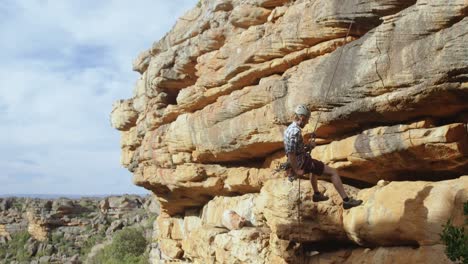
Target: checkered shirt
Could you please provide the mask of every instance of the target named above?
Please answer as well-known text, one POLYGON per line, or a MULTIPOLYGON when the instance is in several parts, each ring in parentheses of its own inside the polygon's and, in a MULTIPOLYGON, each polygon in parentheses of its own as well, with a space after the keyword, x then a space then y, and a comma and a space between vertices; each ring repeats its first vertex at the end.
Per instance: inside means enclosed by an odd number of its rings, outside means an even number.
POLYGON ((297 124, 298 123, 294 122, 288 126, 284 133, 284 138, 283 136, 285 151, 287 156, 290 153, 295 153, 297 157, 297 161, 299 168, 301 168, 304 162, 305 153, 304 149, 304 145, 302 136, 301 129, 297 124))

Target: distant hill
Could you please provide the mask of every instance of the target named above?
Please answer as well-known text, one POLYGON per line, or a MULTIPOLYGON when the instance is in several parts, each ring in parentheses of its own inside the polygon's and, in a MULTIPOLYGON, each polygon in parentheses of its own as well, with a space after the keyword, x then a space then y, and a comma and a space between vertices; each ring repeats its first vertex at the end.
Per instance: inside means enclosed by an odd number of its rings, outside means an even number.
MULTIPOLYGON (((102 194, 90 195, 70 194, 0 194, 0 198, 15 197, 33 198, 46 199, 53 199, 62 198, 77 199, 85 197, 90 197, 101 198, 111 196, 119 196, 126 195, 128 194, 102 194)), ((129 194, 127 195, 145 196, 147 194, 129 194)))

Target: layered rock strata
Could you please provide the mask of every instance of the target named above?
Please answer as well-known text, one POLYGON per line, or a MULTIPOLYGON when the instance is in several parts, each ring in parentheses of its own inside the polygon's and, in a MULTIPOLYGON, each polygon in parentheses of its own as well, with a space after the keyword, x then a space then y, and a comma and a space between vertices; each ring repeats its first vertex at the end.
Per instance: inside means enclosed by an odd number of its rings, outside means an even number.
POLYGON ((398 254, 414 261, 447 262, 438 238, 442 225, 450 218, 459 225, 463 224, 462 205, 467 199, 467 177, 468 173, 468 2, 455 0, 442 4, 434 0, 394 1, 367 1, 205 0, 182 16, 167 35, 137 57, 132 68, 141 74, 136 84, 133 97, 115 103, 111 116, 112 126, 121 131, 122 165, 134 173, 134 183, 151 191, 158 197, 163 212, 154 225, 159 227, 153 238, 160 245, 152 254, 153 261, 234 262, 270 263, 298 261, 298 252, 308 248, 308 263, 337 262, 393 263, 398 260, 398 254), (307 139, 315 131, 318 145, 311 154, 337 170, 346 182, 354 186, 346 186, 348 192, 365 200, 364 206, 347 211, 341 210, 341 201, 331 184, 320 181, 320 188, 330 195, 330 202, 312 204, 310 183, 303 178, 299 195, 299 182, 289 183, 274 168, 284 160, 282 133, 291 120, 292 111, 298 103, 306 104, 312 111, 309 125, 302 130, 307 139), (221 222, 223 210, 233 210, 246 218, 250 224, 239 230, 226 231, 221 222), (320 249, 320 254, 313 254, 316 243, 339 240, 338 246, 320 249), (374 186, 380 179, 388 182, 374 186))
MULTIPOLYGON (((66 198, 52 199, 19 198, 15 197, 7 198, 0 198, 0 263, 22 263, 26 261, 33 263, 83 263, 102 248, 105 243, 109 244, 116 232, 124 228, 133 227, 145 227, 150 226, 159 212, 159 208, 156 202, 150 196, 144 197, 129 195, 123 196, 114 196, 102 198, 92 198, 70 199, 66 198), (88 254, 90 249, 95 246, 92 254, 88 254)), ((151 234, 147 234, 149 239, 151 234)))

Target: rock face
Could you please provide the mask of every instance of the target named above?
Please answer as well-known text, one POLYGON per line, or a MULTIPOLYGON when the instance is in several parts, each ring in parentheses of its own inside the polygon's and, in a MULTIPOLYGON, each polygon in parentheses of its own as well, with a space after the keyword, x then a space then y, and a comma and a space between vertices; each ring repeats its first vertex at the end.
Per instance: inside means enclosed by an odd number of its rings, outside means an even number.
POLYGON ((121 131, 122 165, 134 173, 134 183, 151 191, 158 197, 161 209, 154 238, 159 245, 151 254, 153 262, 169 260, 203 263, 219 262, 230 263, 241 262, 263 263, 296 262, 301 248, 313 250, 314 243, 333 240, 344 246, 329 245, 325 253, 307 257, 309 263, 337 262, 394 263, 401 257, 416 262, 448 263, 438 237, 442 226, 450 218, 459 225, 463 224, 462 205, 467 199, 468 156, 468 3, 462 0, 443 2, 432 0, 394 1, 278 0, 203 0, 182 17, 168 34, 135 59, 133 69, 141 74, 136 83, 133 97, 115 103, 111 116, 112 126, 121 131), (332 199, 322 203, 312 203, 310 183, 303 178, 299 195, 299 181, 289 183, 283 174, 274 170, 284 159, 282 135, 291 118, 294 107, 299 103, 306 104, 312 111, 310 122, 302 131, 307 139, 315 130, 318 145, 312 152, 313 157, 337 169, 348 184, 346 191, 366 201, 361 207, 343 212, 340 199, 330 182, 320 182, 320 187, 332 199), (243 229, 227 231, 221 222, 224 210, 232 210, 247 219, 243 229))
POLYGON ((27 261, 33 263, 82 263, 87 259, 87 255, 93 245, 109 244, 116 231, 129 227, 146 227, 159 212, 154 199, 149 196, 145 197, 131 195, 115 196, 101 198, 90 198, 72 199, 64 198, 54 199, 12 198, 0 198, 0 204, 8 204, 0 209, 0 263, 14 263, 27 261), (16 252, 25 248, 25 252, 16 252))
POLYGON ((245 218, 239 215, 234 211, 230 210, 225 210, 223 214, 222 222, 224 227, 225 227, 230 230, 237 230, 242 228, 245 224, 245 218))

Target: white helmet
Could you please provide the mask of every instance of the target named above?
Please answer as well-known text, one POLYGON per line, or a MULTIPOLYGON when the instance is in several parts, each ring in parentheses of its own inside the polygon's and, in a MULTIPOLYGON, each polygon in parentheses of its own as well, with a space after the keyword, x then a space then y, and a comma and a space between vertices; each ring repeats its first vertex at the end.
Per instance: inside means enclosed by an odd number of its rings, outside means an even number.
POLYGON ((307 106, 306 106, 302 104, 298 105, 297 106, 295 109, 294 113, 297 115, 302 115, 308 117, 310 117, 310 111, 307 106))

